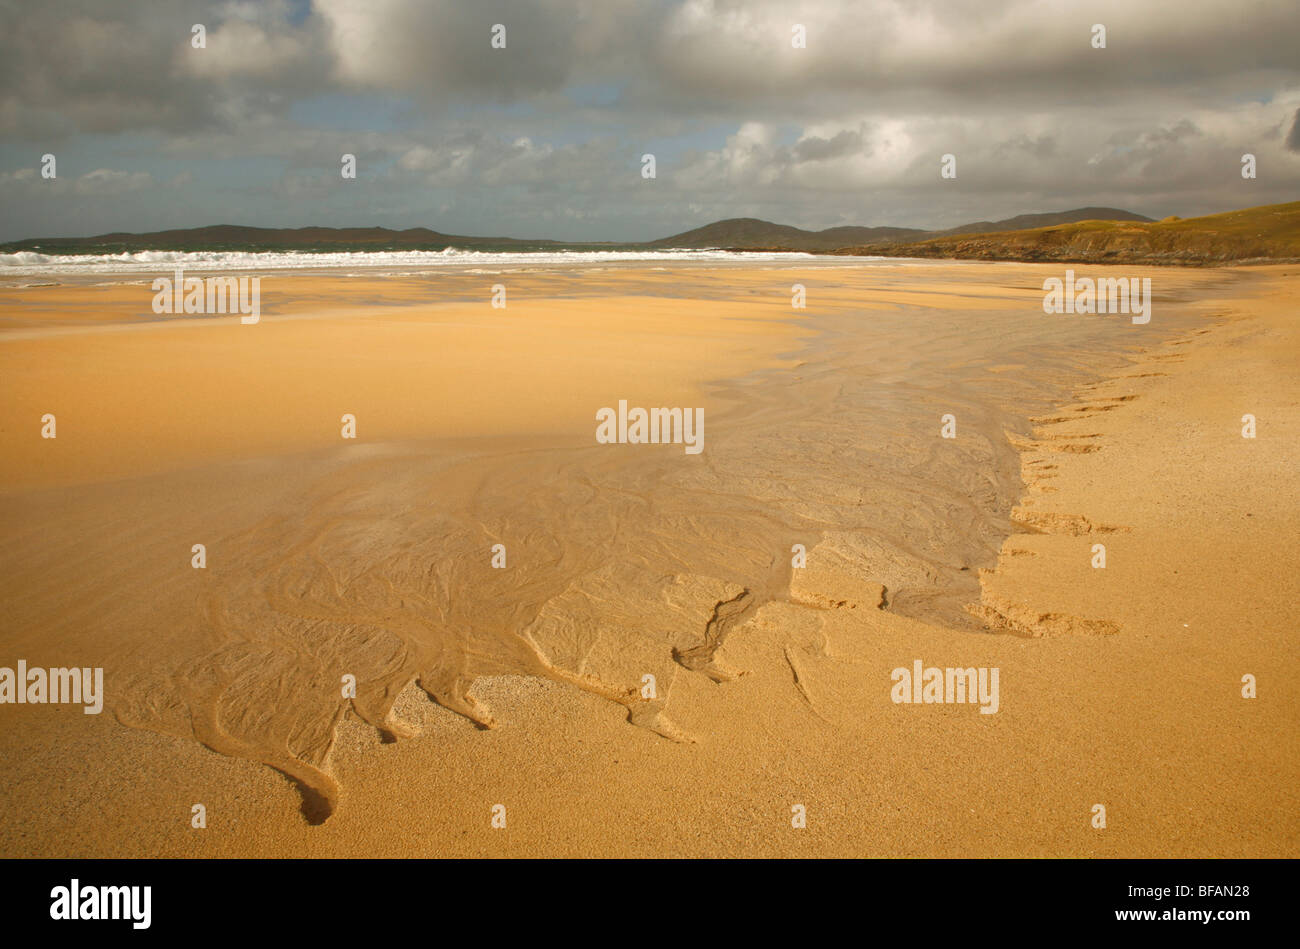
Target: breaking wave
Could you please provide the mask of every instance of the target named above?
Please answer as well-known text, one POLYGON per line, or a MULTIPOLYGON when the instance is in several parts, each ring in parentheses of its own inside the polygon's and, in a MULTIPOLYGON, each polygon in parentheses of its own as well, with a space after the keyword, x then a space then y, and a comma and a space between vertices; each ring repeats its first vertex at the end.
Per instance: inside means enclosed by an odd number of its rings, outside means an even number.
MULTIPOLYGON (((32 275, 58 273, 146 273, 166 271, 178 267, 195 271, 260 270, 304 270, 367 267, 439 268, 460 265, 519 265, 657 261, 673 262, 736 259, 737 252, 714 249, 504 252, 475 251, 450 248, 440 251, 287 252, 197 251, 148 250, 130 253, 50 255, 29 251, 0 255, 0 275, 32 275)), ((757 261, 810 260, 814 255, 796 252, 746 253, 744 259, 757 261)))

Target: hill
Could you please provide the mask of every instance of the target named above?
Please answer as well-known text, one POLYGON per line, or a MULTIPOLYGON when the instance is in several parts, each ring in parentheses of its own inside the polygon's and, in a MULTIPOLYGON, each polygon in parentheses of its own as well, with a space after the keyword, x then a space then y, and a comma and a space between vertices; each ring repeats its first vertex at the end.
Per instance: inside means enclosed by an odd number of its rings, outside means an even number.
POLYGON ((739 249, 780 247, 792 250, 828 250, 852 244, 913 239, 928 236, 929 232, 913 228, 842 226, 819 231, 810 231, 753 218, 738 218, 719 221, 673 236, 649 242, 647 246, 656 248, 689 249, 714 248, 739 249))
POLYGON ((346 251, 421 250, 440 251, 450 247, 479 250, 530 250, 572 246, 606 246, 602 245, 565 245, 556 241, 450 235, 423 228, 396 230, 380 227, 357 228, 304 227, 300 228, 268 228, 231 225, 218 225, 196 228, 140 233, 117 232, 91 237, 31 239, 0 245, 0 252, 11 253, 24 250, 37 250, 46 254, 104 254, 156 250, 211 251, 346 251))
POLYGON ((382 227, 354 228, 309 227, 275 228, 223 225, 140 233, 117 232, 90 237, 28 239, 0 245, 0 252, 37 251, 47 254, 111 254, 152 250, 219 251, 318 251, 443 250, 450 247, 487 251, 650 249, 680 249, 781 250, 825 252, 871 244, 905 244, 945 235, 1043 226, 1095 218, 1130 221, 1151 220, 1130 212, 1108 208, 1088 208, 1069 211, 1024 215, 998 222, 979 222, 940 232, 904 227, 837 226, 816 232, 751 218, 726 219, 666 238, 647 242, 564 242, 552 240, 451 235, 424 228, 393 230, 382 227))
POLYGON ((1055 226, 940 236, 917 242, 880 242, 836 249, 834 254, 1083 263, 1096 262, 1203 265, 1251 260, 1300 259, 1300 202, 1257 207, 1188 219, 1171 218, 1160 221, 1085 220, 1055 226))
POLYGON ((997 222, 977 222, 946 230, 926 230, 904 227, 839 226, 818 231, 810 231, 753 218, 727 219, 669 237, 650 242, 648 246, 664 248, 778 249, 800 251, 828 251, 850 246, 880 243, 908 243, 946 235, 1032 228, 1095 219, 1123 221, 1152 221, 1147 217, 1119 209, 1091 207, 1065 211, 1022 215, 997 222))
POLYGON ((1152 218, 1115 208, 1097 207, 1087 207, 1068 211, 1021 215, 997 222, 979 222, 965 225, 934 233, 930 237, 962 234, 1020 230, 1045 227, 1091 220, 1152 222, 1152 218))

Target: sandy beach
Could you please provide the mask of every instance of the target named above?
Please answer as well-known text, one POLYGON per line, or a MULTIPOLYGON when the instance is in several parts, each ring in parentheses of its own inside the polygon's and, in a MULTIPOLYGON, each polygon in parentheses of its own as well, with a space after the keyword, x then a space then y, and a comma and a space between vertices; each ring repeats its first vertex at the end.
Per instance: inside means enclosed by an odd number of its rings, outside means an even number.
MULTIPOLYGON (((147 277, 0 288, 0 665, 104 667, 105 713, 58 705, 11 705, 0 739, 0 856, 1300 856, 1300 692, 1295 624, 1300 615, 1300 332, 1294 313, 1300 267, 1119 268, 1153 283, 1153 318, 1043 313, 1043 281, 1062 265, 832 260, 797 263, 524 268, 502 273, 263 274, 261 322, 154 315, 147 277), (598 444, 596 412, 620 403, 702 409, 703 451, 672 444, 598 444), (894 702, 891 673, 922 666, 998 669, 998 705, 894 702), (57 438, 41 438, 44 414, 57 417, 57 438), (494 283, 507 287, 505 308, 490 305, 494 283)), ((1117 276, 1116 267, 1076 266, 1080 275, 1117 276)))

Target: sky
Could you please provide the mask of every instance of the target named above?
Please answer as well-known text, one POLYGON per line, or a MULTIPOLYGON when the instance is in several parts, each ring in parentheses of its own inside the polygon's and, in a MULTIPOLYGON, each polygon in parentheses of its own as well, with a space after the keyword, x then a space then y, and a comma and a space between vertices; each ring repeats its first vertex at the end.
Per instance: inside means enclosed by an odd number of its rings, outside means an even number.
POLYGON ((0 241, 210 225, 428 227, 443 233, 569 240, 649 241, 728 217, 756 217, 812 229, 848 225, 936 227, 1086 206, 1115 206, 1151 216, 1190 216, 1300 199, 1300 2, 1296 0, 322 0, 0 0, 0 241), (342 177, 342 155, 356 155, 356 178, 342 177), (1242 155, 1255 155, 1256 178, 1242 178, 1242 155), (940 176, 946 154, 955 156, 956 178, 940 176), (44 155, 55 155, 54 178, 42 176, 44 155), (646 154, 655 155, 655 177, 642 175, 646 154), (491 45, 496 25, 504 26, 504 49, 491 45), (1097 26, 1105 27, 1105 48, 1094 46, 1097 26))

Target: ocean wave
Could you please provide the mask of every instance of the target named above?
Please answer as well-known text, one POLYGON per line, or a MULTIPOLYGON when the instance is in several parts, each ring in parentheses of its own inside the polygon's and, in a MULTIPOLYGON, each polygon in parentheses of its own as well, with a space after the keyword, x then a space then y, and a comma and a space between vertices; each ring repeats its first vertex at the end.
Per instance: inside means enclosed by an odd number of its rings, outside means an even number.
MULTIPOLYGON (((736 259, 736 252, 714 249, 503 252, 464 250, 450 247, 440 251, 288 252, 219 252, 151 250, 113 254, 50 255, 29 251, 0 255, 0 275, 30 275, 60 273, 137 273, 165 272, 177 267, 196 271, 329 269, 355 267, 442 267, 460 265, 486 266, 656 261, 675 261, 736 259)), ((799 252, 745 253, 745 259, 768 261, 812 259, 813 255, 799 252)))

